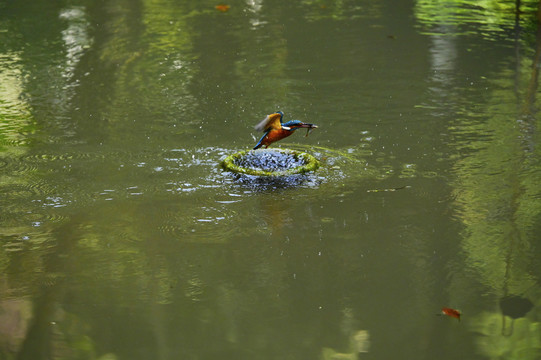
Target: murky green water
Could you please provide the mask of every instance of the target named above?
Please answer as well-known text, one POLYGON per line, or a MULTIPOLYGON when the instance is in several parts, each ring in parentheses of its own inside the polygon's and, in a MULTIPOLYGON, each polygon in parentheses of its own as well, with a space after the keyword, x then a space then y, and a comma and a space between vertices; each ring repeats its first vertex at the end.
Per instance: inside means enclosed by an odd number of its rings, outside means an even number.
POLYGON ((0 1, 0 359, 533 359, 541 359, 541 206, 538 91, 541 38, 536 20, 537 3, 525 1, 517 14, 514 2, 428 1, 230 1, 228 11, 220 11, 212 1, 0 1), (293 181, 240 181, 218 167, 224 156, 253 147, 260 136, 252 126, 276 109, 285 112, 286 120, 298 119, 320 125, 308 138, 301 131, 275 145, 309 152, 322 162, 317 172, 293 181), (443 306, 462 310, 461 321, 438 314, 443 306))

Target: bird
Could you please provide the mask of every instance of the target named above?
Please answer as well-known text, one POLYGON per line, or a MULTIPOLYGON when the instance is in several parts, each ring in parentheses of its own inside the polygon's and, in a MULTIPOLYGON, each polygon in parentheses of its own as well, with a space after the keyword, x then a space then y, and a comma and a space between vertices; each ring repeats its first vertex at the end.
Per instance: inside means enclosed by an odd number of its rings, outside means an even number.
POLYGON ((269 115, 254 127, 255 130, 260 131, 264 131, 264 135, 260 139, 253 149, 254 150, 261 148, 264 145, 266 149, 272 143, 280 140, 291 135, 296 130, 300 128, 308 128, 306 137, 312 129, 317 128, 317 125, 309 123, 305 123, 298 120, 291 120, 285 123, 282 122, 284 114, 282 111, 277 111, 269 115))

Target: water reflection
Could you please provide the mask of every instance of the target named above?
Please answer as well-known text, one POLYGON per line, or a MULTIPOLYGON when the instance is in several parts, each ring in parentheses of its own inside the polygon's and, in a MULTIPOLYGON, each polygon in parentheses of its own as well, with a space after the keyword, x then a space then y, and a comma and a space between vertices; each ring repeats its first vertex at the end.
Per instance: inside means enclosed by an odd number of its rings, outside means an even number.
POLYGON ((0 33, 7 39, 0 44, 0 194, 2 201, 0 243, 0 354, 1 358, 184 359, 430 358, 449 359, 459 356, 511 358, 538 351, 539 264, 537 246, 539 207, 537 131, 537 73, 529 67, 539 61, 533 50, 534 2, 524 2, 517 13, 510 2, 497 6, 459 1, 400 3, 389 1, 237 1, 225 12, 217 11, 213 2, 135 1, 114 0, 103 3, 12 2, 0 5, 0 33), (250 128, 262 113, 277 109, 322 125, 321 132, 302 143, 283 143, 286 147, 310 152, 323 163, 317 172, 283 184, 233 178, 217 166, 226 155, 251 147, 250 128), (434 316, 443 305, 463 309, 460 324, 434 316))
MULTIPOLYGON (((445 12, 434 9, 432 13, 426 3, 419 2, 417 6, 423 24, 430 26, 434 46, 432 59, 435 106, 431 110, 435 115, 443 116, 441 104, 445 104, 445 110, 454 114, 454 118, 447 127, 453 150, 461 152, 453 156, 453 172, 456 178, 453 184, 457 218, 464 228, 461 246, 464 253, 466 266, 477 275, 476 280, 484 286, 494 304, 503 299, 518 297, 537 297, 538 289, 534 286, 533 266, 528 250, 531 239, 530 214, 524 213, 524 206, 537 215, 538 211, 529 206, 528 194, 537 193, 528 183, 529 164, 520 140, 523 136, 520 129, 521 105, 524 101, 520 84, 537 82, 527 78, 539 76, 527 71, 522 57, 529 57, 532 52, 519 46, 520 38, 513 35, 507 37, 508 42, 515 41, 515 48, 504 45, 515 52, 506 54, 517 66, 514 73, 495 64, 487 64, 486 77, 472 78, 472 73, 460 67, 459 35, 469 34, 468 28, 469 22, 481 25, 485 30, 481 35, 490 40, 498 39, 504 29, 518 31, 515 22, 523 23, 512 3, 507 4, 509 12, 494 8, 487 14, 488 8, 477 7, 474 11, 466 13, 461 12, 471 4, 464 2, 452 2, 445 12), (478 87, 485 100, 481 108, 477 102, 466 98, 470 87, 478 87), (456 28, 449 36, 435 35, 442 29, 456 28), (495 19, 491 24, 488 19, 495 19)), ((509 327, 518 324, 518 333, 528 338, 539 336, 538 330, 528 334, 524 333, 536 321, 521 316, 521 321, 509 320, 509 312, 502 308, 502 312, 479 311, 472 317, 469 327, 482 335, 475 339, 479 353, 489 357, 512 357, 529 346, 520 346, 509 327)), ((451 287, 455 294, 458 283, 451 287)), ((533 3, 526 3, 523 7, 528 8, 533 3)))
MULTIPOLYGON (((29 107, 21 98, 24 92, 23 73, 20 55, 16 52, 8 51, 4 53, 0 51, 0 110, 2 114, 0 118, 0 148, 4 151, 12 151, 16 154, 19 150, 15 147, 26 145, 27 139, 23 134, 31 128, 32 120, 29 107)), ((8 161, 9 156, 2 156, 2 161, 8 161)))
MULTIPOLYGON (((515 21, 521 18, 520 14, 536 14, 539 4, 535 1, 512 1, 479 3, 478 1, 462 0, 457 1, 451 0, 436 1, 418 0, 415 7, 415 15, 422 27, 422 32, 429 35, 451 36, 464 35, 479 35, 489 40, 513 40, 510 36, 515 28, 515 21), (455 27, 455 31, 448 31, 448 26, 455 27)), ((521 22, 525 26, 529 26, 526 15, 521 22)))
POLYGON ((88 34, 89 23, 86 19, 86 9, 82 7, 72 7, 61 10, 59 17, 69 23, 67 28, 62 31, 62 38, 65 44, 66 52, 66 63, 63 67, 65 72, 63 76, 69 80, 74 74, 77 65, 84 53, 85 49, 88 49, 91 45, 91 39, 88 34))

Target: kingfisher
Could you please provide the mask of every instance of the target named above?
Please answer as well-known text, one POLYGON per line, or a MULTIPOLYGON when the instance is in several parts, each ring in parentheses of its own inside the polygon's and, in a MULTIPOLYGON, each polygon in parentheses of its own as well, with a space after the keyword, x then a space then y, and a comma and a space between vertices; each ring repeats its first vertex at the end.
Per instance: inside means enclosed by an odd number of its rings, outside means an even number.
POLYGON ((308 123, 304 123, 298 120, 291 120, 285 123, 282 122, 284 114, 280 111, 277 111, 269 115, 253 128, 258 131, 264 131, 264 134, 253 149, 257 149, 263 146, 266 148, 272 143, 280 140, 291 135, 296 130, 300 128, 308 128, 306 136, 309 134, 312 129, 317 128, 317 125, 308 123))

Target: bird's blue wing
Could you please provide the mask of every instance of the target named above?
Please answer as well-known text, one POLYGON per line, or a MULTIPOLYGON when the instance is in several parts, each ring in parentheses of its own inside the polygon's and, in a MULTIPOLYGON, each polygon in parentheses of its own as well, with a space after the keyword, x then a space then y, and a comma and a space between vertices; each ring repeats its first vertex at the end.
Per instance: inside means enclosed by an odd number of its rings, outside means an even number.
POLYGON ((263 144, 262 145, 263 140, 267 135, 267 134, 271 131, 269 130, 264 133, 264 134, 260 139, 253 149, 254 150, 260 148, 263 144))

